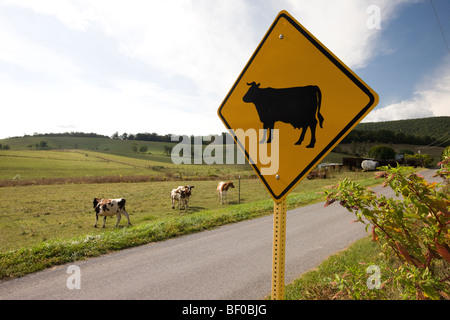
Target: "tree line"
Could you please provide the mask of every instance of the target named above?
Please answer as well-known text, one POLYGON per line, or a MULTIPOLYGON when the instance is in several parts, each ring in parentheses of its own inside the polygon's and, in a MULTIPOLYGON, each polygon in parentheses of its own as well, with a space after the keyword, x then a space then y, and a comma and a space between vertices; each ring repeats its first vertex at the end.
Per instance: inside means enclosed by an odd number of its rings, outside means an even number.
MULTIPOLYGON (((43 133, 45 134, 39 133, 35 133, 34 132, 33 137, 78 137, 99 138, 111 138, 108 136, 95 133, 74 132, 66 132, 64 133, 43 133)), ((22 137, 31 137, 31 135, 25 135, 22 137)), ((21 138, 19 137, 12 137, 15 138, 21 138)))
POLYGON ((390 132, 401 133, 405 134, 406 136, 429 137, 436 139, 442 138, 444 136, 449 137, 450 127, 450 116, 438 116, 440 117, 420 118, 416 119, 400 120, 378 122, 360 123, 354 128, 357 130, 376 132, 386 130, 390 132))
MULTIPOLYGON (((450 138, 448 134, 450 127, 450 117, 434 117, 428 118, 390 121, 371 123, 359 123, 342 141, 342 143, 387 143, 400 144, 427 145, 446 146, 450 138)), ((132 140, 143 141, 172 142, 172 134, 167 134, 163 135, 153 132, 138 133, 134 134, 125 132, 121 134, 117 132, 109 136, 94 133, 74 132, 67 132, 63 133, 46 133, 44 134, 36 133, 32 136, 43 137, 79 137, 104 138, 118 140, 132 140)), ((212 139, 207 135, 208 139, 201 139, 204 144, 209 144, 212 139)), ((190 135, 192 141, 204 137, 198 136, 190 135)), ((221 132, 222 138, 226 138, 229 133, 221 132)), ((233 141, 224 139, 222 141, 233 141)), ((30 136, 26 134, 24 137, 30 136)))
POLYGON ((370 131, 354 129, 342 140, 342 143, 384 143, 401 144, 424 145, 428 145, 438 141, 434 138, 429 136, 419 136, 411 134, 407 134, 400 132, 396 132, 388 130, 382 129, 374 131, 370 131))
MULTIPOLYGON (((124 140, 145 141, 168 142, 178 142, 181 140, 172 140, 172 136, 177 136, 179 135, 168 134, 164 135, 160 135, 156 133, 144 133, 130 134, 126 133, 120 134, 117 132, 111 136, 111 139, 116 140, 124 140)), ((203 144, 207 145, 212 141, 214 141, 213 135, 206 136, 184 135, 182 136, 186 137, 190 137, 192 144, 195 141, 202 141, 202 145, 203 144)), ((228 140, 225 139, 228 134, 229 137, 229 133, 225 132, 221 133, 223 141, 233 141, 232 137, 228 140)))
MULTIPOLYGON (((376 131, 370 131, 354 129, 343 139, 342 143, 386 143, 401 144, 424 145, 428 145, 437 142, 435 138, 428 136, 421 136, 381 129, 376 131)), ((156 133, 144 133, 130 134, 124 133, 120 135, 117 132, 111 136, 111 139, 120 140, 154 141, 163 142, 173 142, 172 138, 172 134, 160 135, 156 133)), ((202 140, 203 144, 209 144, 213 139, 209 138, 201 140, 202 136, 197 136, 191 135, 190 137, 193 142, 196 138, 198 141, 202 140)), ((223 131, 222 135, 223 141, 233 141, 224 139, 230 134, 223 131)))

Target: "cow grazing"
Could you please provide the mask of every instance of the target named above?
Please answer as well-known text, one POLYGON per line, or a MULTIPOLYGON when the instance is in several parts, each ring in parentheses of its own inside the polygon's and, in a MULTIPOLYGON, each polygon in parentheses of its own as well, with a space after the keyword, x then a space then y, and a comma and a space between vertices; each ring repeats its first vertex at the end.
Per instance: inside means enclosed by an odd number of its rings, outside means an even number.
POLYGON ((194 188, 194 186, 189 185, 185 186, 179 186, 178 188, 174 189, 171 190, 171 197, 172 209, 176 208, 175 207, 175 203, 178 202, 178 207, 181 211, 181 206, 183 206, 185 210, 186 208, 187 210, 189 200, 191 195, 192 195, 192 188, 194 188))
POLYGON ((129 214, 126 212, 125 207, 126 200, 124 198, 114 199, 106 199, 94 198, 93 203, 94 208, 96 213, 96 218, 94 227, 97 227, 98 216, 104 216, 103 223, 103 228, 105 228, 106 217, 116 215, 117 221, 115 227, 117 227, 121 219, 121 215, 124 214, 128 221, 128 225, 131 225, 129 214))
POLYGON ((218 185, 217 190, 218 198, 218 202, 222 204, 224 203, 224 200, 227 200, 227 193, 229 188, 235 188, 234 184, 230 181, 226 182, 220 182, 218 185))
POLYGON ((300 137, 295 144, 300 146, 303 141, 306 131, 310 127, 311 137, 310 143, 305 147, 313 149, 316 141, 315 134, 317 122, 322 127, 324 119, 320 112, 320 109, 322 97, 320 87, 312 85, 302 87, 280 88, 260 88, 260 84, 253 83, 247 83, 250 87, 243 98, 244 102, 254 104, 264 129, 264 135, 260 143, 270 143, 272 136, 271 132, 274 128, 275 122, 279 121, 291 124, 296 129, 302 129, 300 137))

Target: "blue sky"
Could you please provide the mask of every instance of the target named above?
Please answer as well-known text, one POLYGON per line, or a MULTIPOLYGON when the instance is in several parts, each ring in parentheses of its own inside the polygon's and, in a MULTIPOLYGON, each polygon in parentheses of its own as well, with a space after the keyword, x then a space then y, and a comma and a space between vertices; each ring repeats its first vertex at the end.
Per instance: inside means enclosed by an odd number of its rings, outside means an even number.
MULTIPOLYGON (((379 94, 379 104, 363 121, 382 121, 435 116, 450 116, 450 54, 440 30, 430 0, 182 0, 75 1, 65 0, 0 0, 0 102, 3 111, 0 138, 38 133, 77 131, 103 134, 148 132, 204 135, 224 132, 225 128, 217 116, 218 108, 279 11, 286 10, 301 23, 379 94), (369 6, 380 8, 379 27, 368 27, 367 21, 375 17, 369 6)), ((446 42, 450 43, 450 0, 433 0, 446 42)))

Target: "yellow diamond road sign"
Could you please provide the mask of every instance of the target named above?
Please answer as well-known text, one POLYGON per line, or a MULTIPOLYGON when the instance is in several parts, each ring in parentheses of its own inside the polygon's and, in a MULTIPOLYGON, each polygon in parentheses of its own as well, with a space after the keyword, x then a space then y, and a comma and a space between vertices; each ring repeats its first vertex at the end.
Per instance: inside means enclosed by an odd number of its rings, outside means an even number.
POLYGON ((245 154, 247 158, 275 201, 280 202, 378 103, 378 95, 353 72, 288 13, 282 10, 273 23, 220 106, 218 112, 219 116, 245 154))

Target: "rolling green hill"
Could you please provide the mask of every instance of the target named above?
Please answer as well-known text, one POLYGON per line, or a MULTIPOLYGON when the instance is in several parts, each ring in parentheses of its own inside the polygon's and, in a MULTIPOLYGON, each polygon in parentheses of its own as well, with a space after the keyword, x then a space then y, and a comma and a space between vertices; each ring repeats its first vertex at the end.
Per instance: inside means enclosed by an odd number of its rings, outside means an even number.
MULTIPOLYGON (((103 177, 104 182, 119 182, 128 177, 146 176, 156 180, 171 180, 183 178, 200 179, 215 177, 230 177, 234 175, 253 176, 254 174, 249 165, 175 165, 167 153, 167 149, 177 144, 173 142, 149 141, 113 139, 96 135, 76 136, 51 134, 47 135, 17 137, 0 140, 0 152, 0 180, 29 180, 70 178, 73 183, 77 179, 81 179, 80 183, 89 182, 96 177, 103 177), (145 152, 136 152, 136 146, 138 150, 143 146, 147 147, 145 152), (108 180, 111 176, 120 177, 119 179, 108 180)), ((391 146, 398 152, 405 149, 430 154, 438 161, 443 149, 449 142, 448 134, 450 126, 450 117, 436 117, 430 118, 359 124, 349 135, 349 143, 342 142, 336 149, 325 158, 323 162, 342 162, 342 156, 363 155, 375 144, 386 144, 391 146), (404 142, 394 140, 410 134, 416 136, 426 135, 435 137, 436 144, 425 143, 421 144, 404 142), (368 141, 367 132, 375 141, 368 141)))
POLYGON ((18 137, 0 140, 0 144, 4 145, 8 145, 11 150, 35 150, 37 145, 44 141, 47 143, 48 147, 43 149, 52 150, 70 149, 79 150, 87 150, 116 155, 149 160, 149 155, 151 155, 150 160, 165 162, 170 162, 170 158, 165 153, 164 145, 173 146, 175 143, 166 142, 168 143, 149 141, 115 140, 114 139, 94 137, 77 137, 63 136, 59 137, 51 136, 27 136, 23 137, 18 137), (139 146, 147 146, 148 150, 144 153, 134 152, 132 148, 133 144, 139 146))
POLYGON ((440 117, 435 117, 403 120, 379 122, 359 123, 355 128, 355 130, 367 131, 371 131, 371 132, 384 130, 391 131, 395 133, 402 133, 408 135, 412 135, 420 137, 424 137, 428 136, 437 139, 450 136, 450 117, 446 116, 442 116, 440 117))

